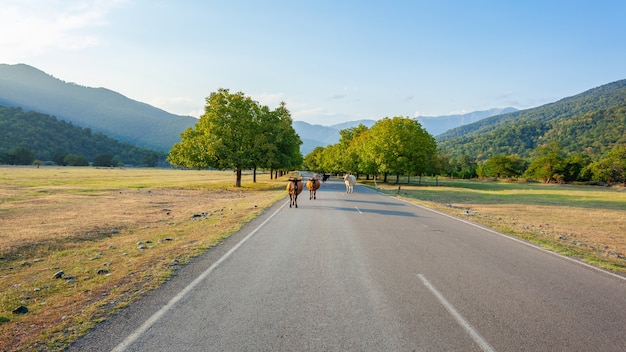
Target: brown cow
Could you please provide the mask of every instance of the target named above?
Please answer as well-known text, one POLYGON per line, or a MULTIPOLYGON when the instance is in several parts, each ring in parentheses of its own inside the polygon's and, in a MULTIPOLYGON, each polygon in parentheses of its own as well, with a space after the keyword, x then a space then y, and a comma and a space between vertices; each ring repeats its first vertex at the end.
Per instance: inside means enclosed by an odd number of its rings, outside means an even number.
POLYGON ((302 192, 303 186, 299 183, 303 182, 299 179, 295 178, 291 177, 293 178, 289 178, 289 180, 287 183, 286 190, 290 197, 290 209, 293 205, 294 206, 298 209, 297 200, 297 196, 302 192))
POLYGON ((310 193, 310 200, 312 199, 316 199, 316 193, 317 189, 319 189, 321 184, 317 176, 316 174, 316 176, 309 178, 309 179, 306 184, 307 189, 309 189, 310 193))

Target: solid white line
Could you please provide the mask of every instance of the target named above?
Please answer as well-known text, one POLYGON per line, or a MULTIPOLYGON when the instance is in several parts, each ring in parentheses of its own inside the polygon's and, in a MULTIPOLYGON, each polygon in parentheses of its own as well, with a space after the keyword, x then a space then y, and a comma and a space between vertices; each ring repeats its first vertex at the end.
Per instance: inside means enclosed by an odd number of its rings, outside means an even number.
POLYGON ((484 352, 495 352, 494 348, 471 326, 454 307, 453 305, 449 303, 441 293, 426 279, 424 275, 418 273, 417 277, 418 276, 422 282, 436 297, 440 302, 448 311, 459 324, 468 332, 470 336, 484 352))
POLYGON ((407 200, 391 196, 381 192, 378 193, 394 198, 400 201, 429 211, 455 220, 481 229, 499 236, 519 243, 539 250, 577 264, 602 273, 607 274, 613 277, 626 281, 626 277, 592 265, 574 258, 569 257, 543 248, 533 243, 522 240, 511 235, 505 234, 485 226, 475 223, 466 220, 455 216, 411 202, 407 200))
POLYGON ((213 264, 181 291, 177 294, 164 306, 156 312, 137 329, 133 332, 123 341, 112 350, 112 352, 122 352, 133 343, 155 323, 171 309, 172 309, 175 304, 183 298, 196 286, 210 275, 212 271, 231 255, 261 228, 277 214, 288 203, 285 203, 271 215, 250 233, 213 264))
POLYGON ((361 215, 362 213, 358 207, 355 207, 356 211, 357 210, 361 215))

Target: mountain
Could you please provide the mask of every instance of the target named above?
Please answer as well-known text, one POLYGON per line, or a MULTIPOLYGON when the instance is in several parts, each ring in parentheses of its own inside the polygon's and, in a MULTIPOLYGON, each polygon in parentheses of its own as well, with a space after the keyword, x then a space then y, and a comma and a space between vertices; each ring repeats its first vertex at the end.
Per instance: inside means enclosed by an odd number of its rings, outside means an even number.
POLYGON ((360 124, 370 127, 377 121, 373 120, 358 120, 338 124, 330 126, 316 125, 301 121, 293 121, 292 126, 303 142, 301 148, 301 153, 305 156, 311 152, 315 148, 319 146, 325 147, 326 146, 338 143, 340 139, 340 130, 357 126, 360 124))
POLYGON ((35 160, 45 162, 54 160, 59 165, 64 164, 64 158, 69 155, 84 158, 85 162, 94 161, 101 155, 108 155, 118 162, 125 164, 152 166, 167 155, 163 152, 159 153, 151 150, 126 143, 122 143, 101 133, 94 133, 88 128, 82 128, 65 121, 61 121, 52 116, 32 111, 25 111, 21 108, 0 106, 0 163, 17 164, 23 163, 12 159, 11 155, 21 148, 27 149, 32 155, 30 160, 24 161, 28 164, 35 160))
MULTIPOLYGON (((310 153, 315 147, 336 144, 340 139, 340 135, 339 131, 348 128, 356 127, 361 124, 369 128, 375 124, 376 120, 367 119, 363 120, 350 121, 330 126, 314 125, 300 121, 294 121, 293 126, 303 142, 301 150, 304 156, 310 153)), ((484 111, 479 111, 458 115, 436 116, 435 117, 421 116, 416 118, 427 132, 434 136, 442 133, 450 129, 458 127, 462 125, 472 123, 496 115, 517 111, 517 109, 509 107, 510 108, 496 108, 484 111)))
POLYGON ((198 120, 190 116, 181 116, 172 114, 144 103, 133 100, 113 91, 103 88, 93 88, 65 82, 33 67, 23 64, 12 65, 0 64, 0 106, 19 107, 26 111, 36 111, 53 116, 81 127, 86 127, 121 141, 160 151, 169 151, 173 145, 180 140, 180 134, 189 127, 194 125, 198 120))
POLYGON ((565 153, 584 153, 595 159, 611 149, 614 145, 626 143, 626 80, 619 80, 549 104, 534 108, 491 117, 447 131, 436 138, 439 149, 453 157, 467 155, 481 161, 498 154, 516 155, 527 159, 537 147, 552 142, 560 143, 565 153))
POLYGON ((465 114, 450 115, 430 117, 431 116, 419 116, 416 118, 427 132, 434 136, 441 134, 451 129, 464 125, 470 124, 489 117, 518 111, 517 109, 510 107, 505 108, 495 108, 483 111, 478 111, 465 114))

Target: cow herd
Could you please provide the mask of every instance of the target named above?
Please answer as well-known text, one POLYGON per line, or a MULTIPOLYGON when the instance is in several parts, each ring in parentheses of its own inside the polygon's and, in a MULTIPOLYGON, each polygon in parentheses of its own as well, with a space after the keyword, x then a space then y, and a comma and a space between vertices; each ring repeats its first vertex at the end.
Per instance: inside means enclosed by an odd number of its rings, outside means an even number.
MULTIPOLYGON (((301 193, 304 187, 302 178, 298 176, 291 176, 288 180, 286 187, 286 190, 289 196, 289 206, 297 208, 298 207, 297 200, 298 195, 301 193)), ((320 186, 327 181, 330 175, 324 174, 315 174, 307 180, 305 184, 309 192, 309 200, 316 200, 316 193, 320 186)), ((344 181, 346 188, 346 193, 352 193, 356 182, 355 176, 351 174, 346 174, 344 177, 344 181)))

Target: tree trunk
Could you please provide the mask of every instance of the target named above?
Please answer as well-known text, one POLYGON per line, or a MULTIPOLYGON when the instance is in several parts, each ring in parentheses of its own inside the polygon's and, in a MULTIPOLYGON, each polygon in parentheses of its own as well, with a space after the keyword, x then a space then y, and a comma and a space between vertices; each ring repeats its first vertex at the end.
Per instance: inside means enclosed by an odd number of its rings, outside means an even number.
POLYGON ((241 187, 241 182, 242 170, 240 169, 236 169, 236 182, 235 187, 241 187))
POLYGON ((257 169, 255 166, 253 169, 253 183, 256 183, 256 173, 257 169))

